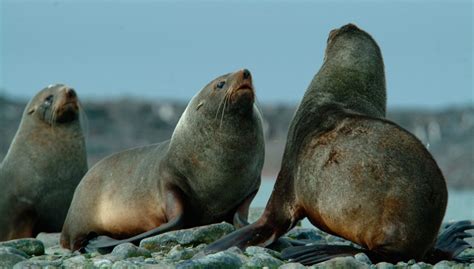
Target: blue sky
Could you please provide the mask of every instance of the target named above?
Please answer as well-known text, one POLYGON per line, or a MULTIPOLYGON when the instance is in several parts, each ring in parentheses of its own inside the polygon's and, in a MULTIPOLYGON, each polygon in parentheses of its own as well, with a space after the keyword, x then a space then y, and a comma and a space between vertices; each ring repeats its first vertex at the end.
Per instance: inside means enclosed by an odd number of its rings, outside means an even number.
POLYGON ((127 96, 139 98, 189 99, 209 81, 219 75, 245 67, 250 69, 253 74, 258 97, 261 102, 299 102, 308 84, 321 65, 327 36, 330 30, 352 22, 369 32, 379 43, 385 60, 389 106, 442 107, 459 104, 472 104, 473 100, 473 17, 472 1, 316 1, 231 1, 227 2, 207 1, 142 1, 0 0, 1 28, 0 88, 8 95, 29 98, 46 85, 57 82, 69 84, 79 92, 80 97, 88 99, 127 96))

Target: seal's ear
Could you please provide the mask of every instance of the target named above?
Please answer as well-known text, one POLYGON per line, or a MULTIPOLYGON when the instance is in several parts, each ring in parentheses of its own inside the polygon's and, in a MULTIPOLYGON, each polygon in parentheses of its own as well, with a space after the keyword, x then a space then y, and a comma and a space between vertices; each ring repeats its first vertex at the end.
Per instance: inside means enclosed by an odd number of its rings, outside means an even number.
POLYGON ((200 109, 204 104, 204 101, 202 101, 197 105, 196 110, 196 111, 200 109))
POLYGON ((27 115, 30 115, 34 113, 36 109, 36 107, 33 107, 29 109, 27 113, 29 114, 27 115))

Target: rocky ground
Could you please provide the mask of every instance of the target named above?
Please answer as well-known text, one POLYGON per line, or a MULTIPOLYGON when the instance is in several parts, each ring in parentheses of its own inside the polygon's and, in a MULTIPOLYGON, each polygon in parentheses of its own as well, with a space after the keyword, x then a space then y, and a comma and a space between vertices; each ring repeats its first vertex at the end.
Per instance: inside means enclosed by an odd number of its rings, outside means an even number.
MULTIPOLYGON (((119 245, 109 254, 90 253, 86 254, 73 253, 59 246, 59 234, 39 234, 36 239, 21 239, 4 242, 0 242, 0 268, 97 268, 230 268, 267 268, 292 269, 315 268, 405 268, 421 269, 428 268, 467 268, 474 269, 474 263, 458 263, 450 261, 442 261, 434 265, 418 262, 414 260, 392 264, 384 262, 373 264, 365 254, 361 253, 354 256, 335 258, 306 268, 301 264, 282 260, 280 251, 284 246, 275 246, 275 250, 258 247, 249 247, 243 251, 235 247, 218 253, 200 257, 192 257, 208 244, 233 231, 234 227, 227 223, 219 223, 190 229, 173 231, 141 240, 139 247, 129 243, 119 245)), ((315 229, 297 227, 289 232, 286 236, 295 239, 311 239, 318 243, 337 244, 350 244, 350 242, 315 229)), ((463 251, 462 256, 474 255, 474 248, 463 251)))

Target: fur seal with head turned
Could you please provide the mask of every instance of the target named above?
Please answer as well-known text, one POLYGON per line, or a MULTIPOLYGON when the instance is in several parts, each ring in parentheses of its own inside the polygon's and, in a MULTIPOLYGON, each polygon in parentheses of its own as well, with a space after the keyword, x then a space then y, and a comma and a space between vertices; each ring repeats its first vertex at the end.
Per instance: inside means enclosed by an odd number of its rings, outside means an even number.
POLYGON ((240 225, 246 221, 249 206, 260 185, 260 175, 264 159, 264 141, 261 115, 255 103, 255 95, 250 72, 246 69, 221 76, 211 82, 194 96, 183 113, 174 131, 170 140, 157 144, 136 148, 112 155, 101 161, 88 172, 77 188, 61 234, 61 246, 75 250, 87 245, 86 249, 108 250, 112 246, 125 242, 137 242, 142 238, 167 231, 225 221, 240 225))
POLYGON ((87 170, 87 165, 85 141, 81 124, 81 116, 83 112, 74 89, 59 84, 50 86, 40 91, 28 104, 23 114, 19 128, 4 160, 0 165, 0 184, 2 191, 0 198, 0 241, 26 237, 33 237, 40 232, 60 232, 76 187, 87 170))
MULTIPOLYGON (((291 122, 281 168, 271 197, 261 218, 254 223, 238 230, 208 246, 203 252, 208 254, 234 246, 242 248, 251 245, 267 246, 293 227, 300 219, 307 217, 313 225, 328 233, 348 239, 362 247, 321 245, 292 247, 283 252, 283 257, 305 264, 320 262, 333 257, 352 255, 363 251, 374 261, 393 261, 415 259, 433 260, 442 256, 452 258, 459 250, 467 247, 464 240, 444 241, 449 243, 443 248, 436 240, 447 202, 447 189, 443 175, 431 155, 416 137, 394 123, 384 119, 386 102, 384 67, 380 49, 371 36, 350 23, 330 33, 323 65, 310 84, 291 122)), ((459 231, 471 227, 469 223, 461 223, 452 229, 459 231)), ((462 238, 466 235, 451 233, 448 237, 452 239, 462 238)))

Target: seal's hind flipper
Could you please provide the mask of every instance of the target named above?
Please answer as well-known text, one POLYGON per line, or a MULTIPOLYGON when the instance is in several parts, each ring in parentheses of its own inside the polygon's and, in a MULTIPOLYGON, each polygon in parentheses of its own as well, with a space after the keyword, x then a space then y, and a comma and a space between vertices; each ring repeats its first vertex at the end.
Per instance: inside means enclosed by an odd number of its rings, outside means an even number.
POLYGON ((456 260, 463 261, 465 260, 470 261, 474 260, 474 257, 466 257, 458 258, 457 256, 466 249, 472 247, 468 242, 463 239, 470 238, 474 237, 474 235, 465 231, 474 229, 474 221, 464 220, 463 221, 459 221, 449 225, 446 228, 438 237, 436 244, 434 248, 431 252, 427 254, 427 260, 431 262, 435 262, 443 260, 456 260))
POLYGON ((121 240, 119 240, 106 236, 97 236, 97 237, 89 239, 86 246, 84 248, 80 249, 80 252, 84 253, 85 252, 89 253, 94 252, 98 252, 102 254, 105 254, 111 252, 114 246, 119 245, 121 240))
MULTIPOLYGON (((318 263, 337 257, 351 256, 363 252, 367 254, 366 250, 357 248, 352 246, 339 245, 335 245, 317 244, 318 245, 297 246, 288 248, 282 251, 282 259, 288 260, 292 262, 296 262, 300 263, 304 265, 312 265, 318 263)), ((371 252, 369 256, 374 256, 371 252)))

